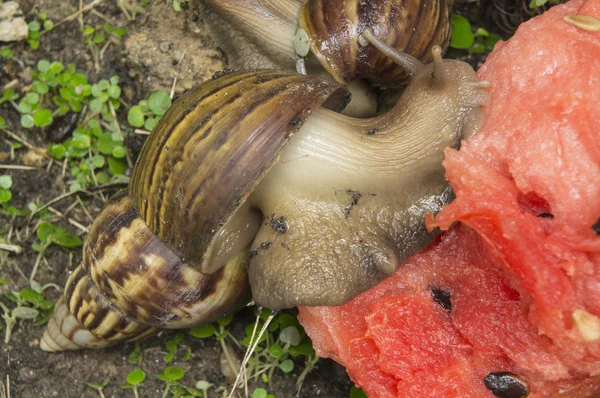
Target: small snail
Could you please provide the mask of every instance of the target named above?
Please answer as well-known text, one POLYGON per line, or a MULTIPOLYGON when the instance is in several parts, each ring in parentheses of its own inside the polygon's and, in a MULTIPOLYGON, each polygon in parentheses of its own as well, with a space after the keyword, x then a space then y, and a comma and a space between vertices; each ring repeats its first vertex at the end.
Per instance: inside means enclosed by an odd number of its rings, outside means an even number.
POLYGON ((398 104, 386 114, 370 119, 352 118, 318 107, 340 87, 315 77, 274 70, 232 73, 204 83, 183 95, 170 108, 146 142, 132 175, 129 189, 112 197, 96 220, 84 245, 83 262, 71 277, 40 344, 47 351, 105 346, 146 336, 161 328, 181 328, 214 320, 251 294, 255 303, 275 310, 300 305, 335 305, 343 303, 392 274, 403 261, 429 244, 435 235, 424 228, 424 214, 438 211, 453 195, 444 177, 443 150, 475 134, 483 118, 480 106, 488 103, 487 82, 480 82, 469 65, 455 60, 442 60, 440 46, 432 46, 433 63, 425 65, 415 58, 389 48, 367 27, 362 35, 387 53, 412 76, 398 104))
POLYGON ((440 45, 444 51, 450 39, 450 10, 454 2, 449 0, 202 0, 204 19, 212 36, 227 55, 230 65, 234 69, 278 68, 316 75, 346 85, 350 94, 340 109, 330 108, 355 117, 371 117, 377 115, 382 96, 388 101, 397 101, 396 89, 406 83, 407 78, 405 70, 372 46, 365 46, 360 35, 368 26, 379 37, 385 38, 385 44, 394 49, 413 56, 425 63, 432 62, 431 51, 434 45, 440 45), (384 94, 372 86, 388 89, 384 94))
POLYGON ((373 47, 362 45, 360 34, 367 28, 372 29, 376 36, 386 38, 385 43, 396 50, 413 56, 426 63, 431 62, 433 45, 440 45, 444 51, 450 38, 450 0, 220 0, 204 0, 214 12, 207 14, 207 22, 219 44, 228 55, 234 69, 273 68, 295 69, 297 56, 307 56, 310 50, 321 65, 336 82, 344 84, 364 77, 379 85, 396 86, 403 83, 406 78, 405 70, 373 47))

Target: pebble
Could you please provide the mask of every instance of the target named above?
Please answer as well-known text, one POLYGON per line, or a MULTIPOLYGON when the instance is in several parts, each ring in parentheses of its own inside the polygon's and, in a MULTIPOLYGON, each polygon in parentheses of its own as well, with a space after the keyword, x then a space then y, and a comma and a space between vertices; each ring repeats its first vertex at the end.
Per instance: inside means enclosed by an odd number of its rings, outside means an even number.
POLYGON ((168 52, 171 48, 172 43, 169 41, 162 41, 159 46, 159 50, 164 53, 168 52))
POLYGON ((37 371, 31 368, 27 367, 23 367, 19 369, 19 378, 23 381, 29 381, 36 380, 38 376, 37 371))
POLYGON ((28 25, 25 20, 21 15, 22 13, 18 3, 14 1, 5 2, 0 4, 0 42, 20 41, 27 39, 29 32, 28 25))

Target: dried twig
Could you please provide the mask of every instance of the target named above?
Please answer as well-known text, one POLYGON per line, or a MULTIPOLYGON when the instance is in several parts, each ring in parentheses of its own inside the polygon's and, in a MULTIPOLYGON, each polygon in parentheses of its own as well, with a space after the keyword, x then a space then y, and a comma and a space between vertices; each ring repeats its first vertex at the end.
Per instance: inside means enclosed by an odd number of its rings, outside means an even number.
POLYGON ((104 0, 95 0, 95 1, 79 10, 71 15, 65 18, 59 22, 54 25, 54 27, 56 27, 66 22, 67 22, 71 21, 77 18, 82 14, 92 9, 101 3, 104 0))
POLYGON ((19 254, 23 251, 23 248, 21 246, 6 244, 0 243, 0 250, 3 250, 13 252, 19 254))
POLYGON ((105 184, 98 186, 91 187, 87 189, 83 189, 77 190, 60 195, 49 201, 32 213, 34 215, 54 204, 66 198, 79 193, 85 193, 89 195, 96 191, 102 190, 119 187, 126 187, 128 183, 122 182, 111 183, 105 184))
POLYGON ((0 169, 4 169, 23 170, 37 170, 38 168, 30 166, 18 165, 14 165, 0 164, 0 169))

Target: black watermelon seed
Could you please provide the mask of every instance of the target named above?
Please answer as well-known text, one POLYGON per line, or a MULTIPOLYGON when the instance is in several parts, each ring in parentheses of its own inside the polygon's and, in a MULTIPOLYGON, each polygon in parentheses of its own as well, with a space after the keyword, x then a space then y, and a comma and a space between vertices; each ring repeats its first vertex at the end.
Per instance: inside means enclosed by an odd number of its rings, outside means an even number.
POLYGON ((541 213, 537 215, 537 217, 544 218, 552 219, 554 218, 553 214, 545 212, 543 213, 541 213))
POLYGON ((592 226, 592 230, 593 230, 595 234, 600 235, 600 217, 592 226))
POLYGON ((496 397, 505 398, 524 398, 528 396, 530 391, 529 388, 529 384, 514 374, 509 372, 493 372, 484 377, 484 383, 487 389, 489 389, 496 397))
POLYGON ((451 312, 452 306, 451 300, 451 296, 450 292, 444 290, 438 287, 432 287, 431 290, 432 297, 436 303, 449 312, 451 312))

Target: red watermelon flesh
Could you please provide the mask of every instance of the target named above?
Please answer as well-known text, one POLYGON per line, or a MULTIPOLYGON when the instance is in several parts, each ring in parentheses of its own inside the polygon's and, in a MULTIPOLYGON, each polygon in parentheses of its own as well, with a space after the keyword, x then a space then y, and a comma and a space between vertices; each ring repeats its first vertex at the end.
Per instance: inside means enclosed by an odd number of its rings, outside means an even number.
POLYGON ((593 333, 600 320, 600 238, 592 227, 600 218, 600 33, 587 32, 565 22, 563 16, 578 13, 600 17, 600 0, 577 0, 555 8, 521 26, 513 38, 497 45, 478 75, 491 82, 492 103, 486 110, 486 121, 481 131, 458 151, 446 151, 447 176, 458 197, 429 224, 446 229, 458 221, 462 222, 440 237, 434 245, 402 266, 392 277, 341 307, 300 308, 300 317, 319 354, 342 363, 355 383, 367 391, 369 397, 494 397, 482 380, 491 372, 510 372, 529 383, 530 397, 553 396, 591 397, 600 387, 600 363, 600 342, 593 333), (450 312, 433 299, 432 290, 450 293, 450 312), (583 312, 591 325, 591 334, 582 333, 582 322, 575 315, 583 312))

